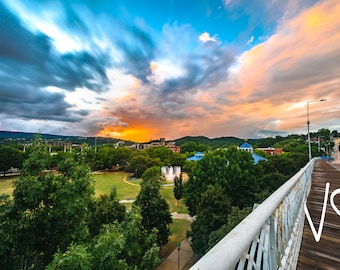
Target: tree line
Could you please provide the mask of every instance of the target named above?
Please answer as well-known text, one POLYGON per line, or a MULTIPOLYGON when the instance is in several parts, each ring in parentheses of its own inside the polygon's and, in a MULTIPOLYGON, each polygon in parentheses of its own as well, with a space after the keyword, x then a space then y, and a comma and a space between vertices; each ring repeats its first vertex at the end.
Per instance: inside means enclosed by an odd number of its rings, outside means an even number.
MULTIPOLYGON (((191 237, 193 250, 200 256, 204 254, 249 213, 255 203, 260 203, 308 162, 308 146, 303 136, 291 135, 284 139, 280 139, 272 145, 283 148, 284 154, 277 156, 268 156, 263 152, 257 152, 268 159, 255 165, 250 153, 241 151, 234 146, 213 150, 208 147, 192 142, 182 145, 182 153, 175 153, 164 147, 158 147, 135 151, 125 147, 118 148, 108 145, 98 147, 97 151, 85 145, 82 149, 74 149, 72 153, 60 151, 52 156, 39 137, 24 154, 20 149, 10 146, 1 146, 0 155, 11 149, 21 156, 21 175, 14 185, 13 197, 1 195, 0 202, 0 268, 11 269, 42 269, 46 266, 50 269, 91 269, 98 265, 103 269, 152 269, 159 263, 158 254, 160 247, 167 243, 170 232, 169 227, 171 220, 168 203, 159 193, 162 178, 159 166, 177 165, 190 174, 184 186, 181 178, 175 178, 174 196, 178 201, 183 197, 191 215, 196 217, 187 236, 191 237), (107 169, 113 166, 143 178, 142 189, 129 213, 116 199, 115 189, 109 196, 93 197, 94 187, 90 172, 95 169, 107 169), (205 151, 205 157, 197 162, 187 162, 185 158, 195 153, 199 149, 205 151), (49 170, 54 167, 58 167, 58 173, 54 173, 49 170), (129 246, 132 240, 136 241, 136 245, 129 246)), ((321 155, 316 146, 312 145, 313 156, 321 155)))
POLYGON ((161 247, 169 241, 171 219, 168 202, 159 194, 160 184, 159 177, 149 178, 154 175, 151 168, 144 176, 141 190, 131 209, 128 211, 117 201, 114 187, 109 195, 103 195, 98 198, 94 198, 94 180, 91 175, 91 170, 87 163, 85 152, 70 153, 57 162, 58 172, 49 171, 50 161, 50 154, 39 137, 34 142, 27 159, 23 163, 20 177, 14 181, 14 189, 12 197, 5 195, 0 195, 0 269, 141 269, 154 269, 159 263, 158 253, 161 247))

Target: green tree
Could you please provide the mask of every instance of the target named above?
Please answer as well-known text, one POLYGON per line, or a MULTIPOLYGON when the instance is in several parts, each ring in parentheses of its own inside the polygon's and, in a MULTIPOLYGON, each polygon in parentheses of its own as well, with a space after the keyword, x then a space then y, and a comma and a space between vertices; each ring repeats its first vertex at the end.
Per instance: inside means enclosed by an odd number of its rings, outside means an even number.
POLYGON ((11 227, 13 224, 12 218, 15 216, 12 216, 13 200, 11 200, 9 195, 0 194, 0 269, 20 269, 20 265, 19 260, 15 260, 12 256, 18 256, 12 252, 13 246, 13 237, 9 234, 11 227))
POLYGON ((157 235, 157 242, 160 247, 166 244, 168 240, 170 233, 170 224, 172 220, 169 210, 169 206, 167 202, 160 193, 160 183, 147 181, 149 182, 143 182, 141 189, 136 199, 135 204, 141 208, 141 214, 143 218, 142 222, 143 226, 147 231, 151 232, 155 228, 158 230, 157 235))
POLYGON ((162 165, 167 166, 171 165, 171 162, 174 154, 169 148, 163 147, 154 147, 146 149, 147 154, 152 158, 159 158, 162 163, 162 165))
POLYGON ((182 170, 184 172, 190 173, 195 164, 195 161, 188 161, 186 160, 183 165, 182 170))
POLYGON ((157 166, 153 166, 153 167, 146 169, 142 176, 143 182, 148 182, 161 183, 165 182, 165 178, 162 174, 160 168, 157 166))
POLYGON ((22 152, 18 149, 7 146, 2 146, 4 147, 0 147, 0 173, 2 170, 4 177, 6 172, 6 171, 12 168, 20 168, 22 167, 23 157, 24 157, 22 152))
POLYGON ((59 249, 55 255, 53 261, 45 268, 48 270, 67 270, 71 269, 78 270, 89 270, 93 269, 92 264, 92 256, 88 251, 85 245, 83 245, 72 243, 64 253, 59 249))
POLYGON ((334 139, 335 138, 339 137, 339 132, 336 130, 332 130, 331 135, 334 139))
MULTIPOLYGON (((262 167, 263 167, 266 174, 276 172, 288 177, 287 179, 288 179, 296 173, 301 167, 301 163, 296 160, 292 158, 290 158, 290 156, 286 154, 287 155, 279 155, 273 156, 266 162, 261 163, 262 167)), ((306 163, 302 166, 303 167, 306 163)))
POLYGON ((204 193, 209 185, 220 186, 230 199, 232 205, 242 208, 246 206, 252 206, 255 201, 255 195, 258 190, 257 178, 262 176, 262 170, 261 166, 254 165, 254 162, 250 153, 239 150, 235 147, 230 147, 226 150, 217 150, 207 153, 204 158, 196 162, 189 175, 189 180, 186 182, 185 187, 184 197, 190 213, 193 216, 197 214, 196 208, 198 206, 201 194, 204 193))
POLYGON ((208 242, 210 233, 220 228, 222 225, 227 223, 227 219, 231 209, 230 198, 224 193, 222 188, 215 186, 209 185, 204 193, 200 196, 200 200, 197 209, 197 215, 191 226, 191 230, 188 234, 188 236, 192 237, 192 247, 195 253, 201 256, 207 252, 209 248, 208 242))
POLYGON ((77 155, 77 161, 70 156, 59 165, 59 173, 56 175, 45 170, 48 168, 48 160, 45 159, 49 156, 38 137, 35 141, 28 159, 25 161, 21 176, 14 183, 13 200, 6 210, 5 217, 8 221, 1 224, 0 230, 6 236, 7 240, 11 247, 5 254, 0 254, 0 258, 6 257, 11 259, 5 267, 11 269, 11 265, 17 266, 20 261, 20 268, 25 269, 29 268, 36 269, 40 269, 49 263, 58 247, 64 252, 71 242, 81 242, 86 240, 88 236, 86 223, 89 205, 94 191, 93 179, 88 168, 83 165, 83 158, 77 155))
POLYGON ((200 143, 202 144, 198 144, 196 150, 197 151, 203 152, 208 151, 209 147, 208 145, 204 144, 200 143))
POLYGON ((230 214, 228 215, 227 224, 222 225, 218 230, 214 231, 209 235, 209 239, 208 244, 210 250, 213 246, 214 246, 222 239, 237 225, 247 216, 250 214, 252 209, 250 207, 246 207, 241 210, 237 207, 232 207, 230 214))
POLYGON ((105 145, 98 148, 98 151, 96 155, 96 158, 100 165, 98 166, 100 170, 101 169, 111 169, 113 165, 114 149, 112 146, 105 145))
POLYGON ((178 176, 180 177, 176 176, 174 179, 174 196, 177 201, 177 207, 179 207, 179 202, 181 198, 182 200, 184 189, 182 178, 182 175, 178 176))
POLYGON ((90 212, 88 221, 88 225, 90 233, 92 237, 96 236, 99 232, 101 227, 106 224, 114 223, 116 221, 121 222, 124 217, 126 209, 125 209, 124 205, 120 204, 116 197, 116 187, 112 187, 111 191, 109 196, 105 194, 100 196, 98 199, 93 200, 90 208, 90 212))
POLYGON ((191 153, 197 151, 197 144, 194 142, 186 142, 188 143, 184 143, 181 147, 181 148, 180 152, 183 153, 191 153))
POLYGON ((271 172, 264 174, 259 180, 259 184, 260 188, 258 193, 256 195, 258 204, 259 203, 263 201, 277 189, 289 179, 290 178, 278 172, 271 172))
POLYGON ((322 128, 318 130, 317 135, 324 138, 325 140, 329 141, 330 139, 331 132, 330 130, 325 128, 322 128))
POLYGON ((125 168, 125 167, 130 159, 131 156, 133 151, 132 149, 124 147, 120 147, 113 150, 113 157, 112 159, 113 165, 117 165, 123 168, 125 168))
POLYGON ((174 154, 171 161, 171 165, 175 166, 179 166, 183 167, 184 164, 186 160, 186 155, 181 153, 174 153, 174 154))
POLYGON ((138 178, 140 178, 148 167, 149 167, 149 160, 147 156, 141 155, 137 155, 133 157, 132 157, 126 169, 127 172, 134 173, 134 176, 138 178))
POLYGON ((46 269, 50 270, 57 269, 63 270, 74 269, 101 269, 105 270, 118 269, 127 270, 142 269, 153 269, 158 265, 160 261, 158 257, 159 248, 156 243, 157 236, 155 230, 149 232, 144 229, 142 225, 142 218, 138 207, 133 206, 131 210, 126 215, 122 223, 113 222, 113 224, 105 225, 98 236, 90 243, 83 245, 77 245, 71 244, 65 253, 59 250, 55 255, 53 260, 46 269))

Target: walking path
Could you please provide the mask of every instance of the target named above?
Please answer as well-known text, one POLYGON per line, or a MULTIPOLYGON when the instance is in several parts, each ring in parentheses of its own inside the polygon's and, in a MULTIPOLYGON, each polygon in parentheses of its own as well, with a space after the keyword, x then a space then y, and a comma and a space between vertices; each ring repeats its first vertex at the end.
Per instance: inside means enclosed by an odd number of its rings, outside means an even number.
POLYGON ((183 268, 192 257, 194 254, 190 245, 190 241, 186 238, 181 243, 179 252, 177 248, 160 264, 156 270, 166 270, 183 269, 183 268))
POLYGON ((340 170, 336 168, 339 164, 338 159, 334 162, 328 162, 321 160, 316 161, 312 176, 312 185, 311 190, 308 196, 307 205, 314 225, 321 234, 320 242, 316 242, 310 226, 306 218, 304 225, 303 236, 298 261, 297 269, 301 270, 318 269, 339 269, 340 261, 339 253, 340 247, 340 228, 339 221, 340 219, 338 211, 340 203, 340 196, 334 196, 333 199, 327 198, 326 208, 323 210, 326 190, 325 189, 326 183, 330 183, 329 192, 329 196, 332 198, 333 192, 340 187, 340 170), (325 210, 324 220, 323 226, 321 221, 322 219, 321 214, 325 210), (330 200, 334 202, 334 207, 331 205, 330 200))
MULTIPOLYGON (((183 268, 193 256, 194 254, 190 244, 190 240, 186 238, 181 242, 180 246, 180 250, 176 249, 160 264, 156 270, 166 270, 183 269, 183 268)), ((189 220, 191 223, 194 219, 195 218, 187 214, 183 214, 175 212, 174 211, 171 215, 173 219, 180 219, 189 220)))
MULTIPOLYGON (((180 250, 176 249, 158 266, 156 270, 166 270, 183 269, 183 268, 193 256, 194 254, 192 249, 190 243, 189 239, 185 238, 181 243, 180 246, 180 250)), ((187 220, 191 222, 193 221, 195 217, 193 217, 189 216, 191 215, 174 212, 170 214, 173 219, 180 219, 187 220)), ((138 184, 132 183, 126 179, 128 177, 124 177, 123 181, 128 184, 136 186, 141 186, 138 184)), ((134 202, 133 198, 132 200, 121 200, 118 202, 123 203, 132 203, 134 202)), ((169 184, 172 185, 174 184, 169 184)))

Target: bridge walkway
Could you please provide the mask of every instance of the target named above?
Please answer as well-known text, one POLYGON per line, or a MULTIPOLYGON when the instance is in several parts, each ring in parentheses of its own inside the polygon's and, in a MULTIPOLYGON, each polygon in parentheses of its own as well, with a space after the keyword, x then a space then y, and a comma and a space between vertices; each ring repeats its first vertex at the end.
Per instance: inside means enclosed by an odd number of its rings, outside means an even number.
POLYGON ((303 235, 298 262, 297 269, 301 270, 318 269, 340 269, 340 193, 334 197, 334 203, 339 212, 339 216, 331 205, 330 201, 331 195, 333 191, 340 188, 340 163, 336 162, 327 162, 320 160, 316 162, 312 176, 312 183, 311 190, 308 197, 307 206, 316 231, 318 232, 323 206, 326 187, 326 183, 330 183, 325 219, 320 241, 316 243, 311 228, 306 217, 304 224, 303 235))

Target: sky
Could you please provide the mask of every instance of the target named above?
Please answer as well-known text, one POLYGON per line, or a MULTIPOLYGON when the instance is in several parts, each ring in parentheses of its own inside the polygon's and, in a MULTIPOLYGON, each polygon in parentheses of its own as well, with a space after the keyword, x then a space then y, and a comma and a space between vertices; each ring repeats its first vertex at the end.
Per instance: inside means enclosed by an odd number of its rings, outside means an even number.
POLYGON ((293 134, 307 134, 307 119, 309 115, 311 132, 323 128, 340 131, 340 0, 199 0, 137 0, 58 0, 0 0, 0 130, 87 136, 105 136, 141 142, 162 137, 171 140, 186 136, 257 138, 293 134))

